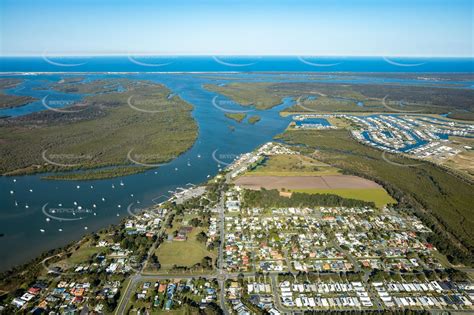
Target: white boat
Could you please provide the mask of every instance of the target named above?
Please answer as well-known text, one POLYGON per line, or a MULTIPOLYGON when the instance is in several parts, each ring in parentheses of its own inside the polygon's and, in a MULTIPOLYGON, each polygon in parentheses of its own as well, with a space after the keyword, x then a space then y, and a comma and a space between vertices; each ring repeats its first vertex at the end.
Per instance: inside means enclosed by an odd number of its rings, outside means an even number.
POLYGON ((44 229, 40 229, 40 232, 43 233, 46 231, 44 229))

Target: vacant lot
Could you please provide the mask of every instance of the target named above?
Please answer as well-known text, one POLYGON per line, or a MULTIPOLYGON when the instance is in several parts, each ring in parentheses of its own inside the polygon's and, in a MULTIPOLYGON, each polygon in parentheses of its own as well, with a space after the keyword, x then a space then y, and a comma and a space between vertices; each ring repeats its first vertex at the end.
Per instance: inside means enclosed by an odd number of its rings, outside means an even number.
POLYGON ((338 175, 340 170, 329 165, 316 160, 310 157, 302 155, 275 155, 266 158, 263 162, 254 169, 244 174, 247 176, 310 176, 333 175, 338 175))
POLYGON ((260 188, 271 189, 279 189, 283 188, 292 190, 295 189, 363 189, 372 188, 379 189, 383 187, 374 182, 360 177, 349 175, 329 175, 327 176, 243 176, 238 178, 235 182, 235 184, 243 187, 249 189, 259 190, 260 188))
POLYGON ((374 202, 377 207, 382 207, 387 204, 396 202, 380 185, 372 181, 355 176, 343 175, 339 169, 305 155, 275 155, 268 157, 259 165, 254 169, 236 180, 236 184, 240 185, 246 188, 257 190, 263 187, 267 189, 290 190, 296 192, 301 192, 313 194, 333 194, 341 197, 371 202, 374 202))
POLYGON ((72 252, 72 253, 69 257, 63 256, 63 259, 55 263, 48 264, 51 269, 52 268, 58 266, 64 269, 70 268, 77 264, 88 262, 93 256, 101 252, 105 252, 106 249, 94 246, 88 242, 80 246, 80 248, 72 252))

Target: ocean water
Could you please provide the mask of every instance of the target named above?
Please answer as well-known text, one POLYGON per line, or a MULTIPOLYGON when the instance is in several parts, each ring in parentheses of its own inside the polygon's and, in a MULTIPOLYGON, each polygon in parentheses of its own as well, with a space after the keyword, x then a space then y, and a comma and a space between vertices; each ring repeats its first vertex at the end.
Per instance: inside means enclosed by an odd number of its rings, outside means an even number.
POLYGON ((320 57, 290 56, 271 57, 255 56, 246 57, 232 56, 137 56, 129 55, 127 56, 78 57, 54 57, 50 56, 28 57, 0 57, 0 72, 260 72, 265 71, 282 72, 408 72, 474 72, 474 58, 411 58, 389 57, 320 57))
MULTIPOLYGON (((58 93, 43 87, 64 77, 60 72, 92 72, 80 75, 88 80, 111 77, 120 77, 152 81, 165 84, 171 91, 194 106, 193 115, 199 127, 199 136, 192 148, 171 162, 148 172, 124 177, 97 181, 48 181, 40 179, 43 175, 0 177, 0 262, 0 270, 4 270, 33 258, 42 252, 75 241, 85 234, 117 222, 135 211, 165 200, 177 188, 201 183, 213 176, 240 154, 250 151, 282 132, 291 121, 291 117, 281 117, 278 111, 294 104, 292 98, 285 99, 282 104, 270 110, 262 111, 240 106, 219 94, 204 89, 203 85, 208 83, 224 85, 234 81, 255 82, 263 81, 284 82, 293 81, 297 82, 314 81, 314 76, 305 72, 318 72, 318 82, 339 82, 384 84, 389 83, 438 86, 440 81, 429 81, 419 78, 371 77, 354 72, 472 72, 473 59, 397 59, 396 63, 406 63, 401 66, 380 58, 323 58, 271 57, 234 58, 226 57, 132 57, 56 58, 0 58, 0 77, 20 77, 26 82, 4 93, 35 96, 39 100, 18 108, 0 110, 0 116, 19 116, 46 109, 40 100, 45 97, 62 100, 65 105, 80 99, 82 95, 58 93), (225 117, 226 112, 249 111, 248 115, 257 114, 263 119, 256 124, 238 123, 225 117), (74 216, 68 212, 56 213, 56 216, 74 220, 48 220, 44 212, 51 213, 52 208, 69 209, 80 207, 84 210, 74 216), (327 71, 355 73, 353 75, 338 75, 327 71), (220 74, 198 74, 189 72, 227 72, 220 74), (295 72, 282 75, 281 71, 295 72), (175 75, 169 72, 184 72, 175 75)), ((474 88, 474 82, 441 81, 442 85, 450 84, 470 88, 474 88)))

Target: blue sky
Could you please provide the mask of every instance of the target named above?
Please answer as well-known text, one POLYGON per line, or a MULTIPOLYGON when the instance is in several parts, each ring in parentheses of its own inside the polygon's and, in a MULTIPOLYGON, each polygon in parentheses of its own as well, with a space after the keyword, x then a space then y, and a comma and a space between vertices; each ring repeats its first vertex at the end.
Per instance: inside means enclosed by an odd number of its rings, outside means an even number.
POLYGON ((473 56, 473 5, 471 0, 422 0, 376 0, 329 0, 325 1, 277 0, 247 0, 243 1, 221 0, 175 0, 167 1, 153 0, 0 0, 0 54, 5 55, 36 55, 47 54, 74 55, 127 54, 250 55, 319 55, 368 56, 473 56))

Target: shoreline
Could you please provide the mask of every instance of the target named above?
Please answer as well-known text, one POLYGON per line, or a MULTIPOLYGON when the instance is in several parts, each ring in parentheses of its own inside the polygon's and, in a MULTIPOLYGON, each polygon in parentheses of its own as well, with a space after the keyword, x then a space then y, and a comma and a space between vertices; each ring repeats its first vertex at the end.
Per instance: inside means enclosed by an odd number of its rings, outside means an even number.
MULTIPOLYGON (((37 261, 50 257, 46 255, 52 256, 60 254, 71 246, 78 243, 82 242, 84 238, 85 238, 105 229, 115 228, 119 225, 124 221, 133 216, 134 215, 127 210, 127 215, 122 217, 118 222, 109 224, 101 227, 93 231, 89 231, 83 235, 76 239, 64 245, 52 248, 53 249, 45 250, 24 262, 23 262, 0 271, 0 275, 10 274, 17 271, 17 269, 22 269, 37 261)), ((173 194, 167 199, 159 203, 154 204, 146 207, 140 212, 146 212, 158 207, 167 202, 170 202, 194 188, 200 187, 205 183, 201 183, 196 185, 192 184, 193 186, 191 188, 185 189, 181 187, 177 187, 173 194)))

